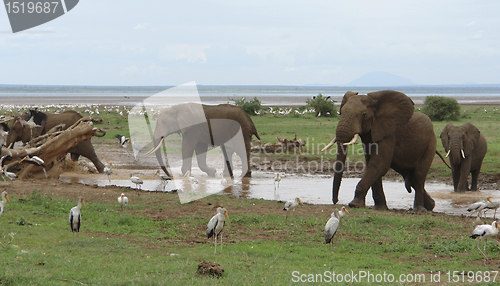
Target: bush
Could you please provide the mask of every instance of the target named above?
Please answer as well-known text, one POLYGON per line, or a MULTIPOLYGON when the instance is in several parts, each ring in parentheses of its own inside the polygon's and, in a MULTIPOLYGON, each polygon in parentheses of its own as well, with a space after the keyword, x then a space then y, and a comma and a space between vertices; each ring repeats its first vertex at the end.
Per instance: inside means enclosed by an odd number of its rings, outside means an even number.
POLYGON ((262 108, 260 100, 258 100, 255 96, 252 100, 248 101, 245 97, 243 97, 239 99, 233 99, 229 98, 229 100, 234 102, 234 105, 239 107, 244 110, 247 114, 252 115, 258 115, 260 111, 262 108))
POLYGON ((324 116, 325 117, 335 117, 337 114, 335 109, 334 102, 333 100, 330 100, 330 96, 324 98, 322 94, 318 94, 318 96, 308 99, 307 98, 306 104, 307 102, 307 107, 312 108, 314 108, 316 117, 324 116))
POLYGON ((422 112, 428 116, 431 120, 436 121, 455 121, 460 119, 460 106, 456 99, 448 97, 438 96, 427 96, 424 102, 424 107, 422 112))

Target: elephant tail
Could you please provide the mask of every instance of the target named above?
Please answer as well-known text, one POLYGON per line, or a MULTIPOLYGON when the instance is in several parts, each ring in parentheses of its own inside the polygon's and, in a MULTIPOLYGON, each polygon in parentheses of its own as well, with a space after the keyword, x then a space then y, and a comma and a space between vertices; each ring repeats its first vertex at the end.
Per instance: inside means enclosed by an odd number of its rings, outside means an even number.
POLYGON ((441 159, 448 168, 451 169, 451 168, 439 152, 436 150, 436 153, 441 159))
POLYGON ((106 132, 104 130, 98 129, 94 135, 94 136, 98 137, 102 137, 106 135, 106 132), (99 132, 100 132, 100 134, 96 133, 99 132))
POLYGON ((259 140, 261 140, 254 125, 252 123, 253 127, 252 125, 252 131, 251 135, 255 135, 255 137, 259 140))

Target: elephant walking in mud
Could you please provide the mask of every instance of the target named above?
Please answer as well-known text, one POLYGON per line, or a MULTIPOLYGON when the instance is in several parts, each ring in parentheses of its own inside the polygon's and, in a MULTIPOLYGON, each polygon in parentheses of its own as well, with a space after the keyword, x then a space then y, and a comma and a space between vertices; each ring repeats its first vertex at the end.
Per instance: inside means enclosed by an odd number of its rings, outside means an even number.
MULTIPOLYGON (((7 146, 18 141, 25 143, 32 139, 44 134, 52 128, 60 124, 64 124, 63 130, 67 129, 83 117, 78 112, 70 110, 59 114, 44 113, 37 111, 31 111, 31 118, 27 121, 21 117, 17 117, 12 120, 6 142, 7 146)), ((78 161, 79 156, 83 156, 92 161, 99 173, 103 173, 104 169, 104 164, 99 159, 96 154, 90 139, 88 139, 78 143, 78 145, 68 151, 71 155, 72 161, 78 161)), ((104 134, 98 136, 101 137, 106 133, 102 131, 104 134)))
MULTIPOLYGON (((229 104, 211 105, 203 105, 195 103, 187 103, 173 106, 162 110, 159 114, 155 116, 156 121, 156 125, 154 133, 154 146, 157 146, 150 152, 155 152, 158 161, 166 174, 170 175, 163 163, 160 146, 165 137, 174 133, 179 133, 182 137, 181 149, 183 161, 181 171, 184 174, 191 169, 193 152, 196 153, 198 164, 201 170, 214 178, 216 172, 215 168, 209 167, 206 161, 206 153, 209 146, 220 146, 224 145, 227 152, 226 160, 231 164, 231 157, 234 152, 241 158, 243 170, 242 176, 248 177, 251 176, 250 162, 250 142, 253 135, 260 139, 254 124, 250 117, 240 108, 229 104), (232 140, 241 131, 242 135, 242 140, 232 140)), ((228 175, 228 167, 226 163, 224 173, 228 175)))
POLYGON ((456 126, 451 123, 448 123, 443 130, 440 136, 443 146, 449 157, 452 173, 454 188, 454 192, 464 192, 469 190, 468 181, 468 175, 471 174, 472 178, 470 189, 472 191, 477 191, 477 186, 478 178, 483 160, 487 151, 487 143, 485 138, 477 128, 472 124, 468 122, 460 126, 456 126))
POLYGON ((348 146, 356 143, 360 136, 362 140, 366 164, 365 172, 356 187, 354 199, 348 205, 352 207, 365 207, 365 198, 368 191, 371 186, 376 209, 388 209, 382 185, 382 178, 391 167, 405 179, 405 186, 408 192, 415 190, 415 197, 413 207, 415 211, 426 210, 432 210, 436 204, 427 192, 424 187, 427 174, 436 153, 436 138, 431 120, 424 114, 414 112, 414 103, 410 98, 401 92, 386 90, 361 95, 350 91, 345 94, 342 101, 340 111, 341 116, 336 131, 336 137, 327 147, 332 146, 336 141, 338 150, 333 183, 332 199, 333 203, 338 203, 338 195, 346 161, 348 146))

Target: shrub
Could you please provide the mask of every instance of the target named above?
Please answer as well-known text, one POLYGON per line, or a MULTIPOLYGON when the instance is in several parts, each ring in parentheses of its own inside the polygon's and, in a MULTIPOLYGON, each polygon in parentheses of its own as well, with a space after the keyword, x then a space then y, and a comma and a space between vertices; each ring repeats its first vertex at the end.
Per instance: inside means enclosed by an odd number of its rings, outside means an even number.
POLYGON ((448 121, 450 120, 455 121, 460 119, 460 106, 456 99, 448 97, 438 96, 427 96, 424 103, 423 113, 427 115, 431 120, 436 121, 448 121))
POLYGON ((234 105, 239 107, 244 110, 247 114, 252 115, 258 115, 260 110, 262 109, 261 102, 255 97, 251 100, 247 100, 245 99, 247 98, 243 97, 239 99, 235 99, 229 98, 229 100, 234 102, 234 105))
POLYGON ((324 98, 322 94, 318 94, 318 96, 307 99, 306 104, 307 102, 307 107, 312 108, 314 108, 316 117, 324 116, 327 117, 335 117, 337 114, 335 109, 334 102, 333 100, 330 100, 330 96, 324 98))

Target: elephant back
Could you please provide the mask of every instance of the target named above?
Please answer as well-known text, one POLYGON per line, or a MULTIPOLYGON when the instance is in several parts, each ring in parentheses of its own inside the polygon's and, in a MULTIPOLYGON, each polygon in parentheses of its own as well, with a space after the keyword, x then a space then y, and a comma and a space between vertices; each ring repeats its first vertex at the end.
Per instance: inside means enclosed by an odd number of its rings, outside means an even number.
POLYGON ((255 126, 252 120, 249 115, 240 108, 236 106, 229 104, 221 104, 216 106, 210 105, 203 105, 204 112, 207 119, 230 119, 235 121, 239 123, 245 136, 250 136, 255 135, 260 141, 260 138, 258 134, 255 126))
POLYGON ((63 130, 67 129, 68 128, 82 118, 83 116, 77 112, 72 110, 70 110, 62 113, 56 114, 50 113, 46 113, 47 117, 48 117, 47 122, 42 132, 42 134, 44 134, 49 130, 55 126, 59 124, 64 124, 63 130))

